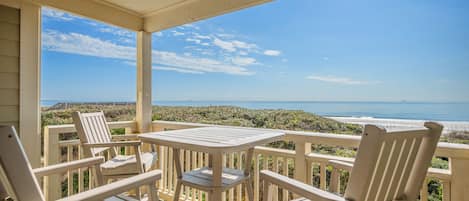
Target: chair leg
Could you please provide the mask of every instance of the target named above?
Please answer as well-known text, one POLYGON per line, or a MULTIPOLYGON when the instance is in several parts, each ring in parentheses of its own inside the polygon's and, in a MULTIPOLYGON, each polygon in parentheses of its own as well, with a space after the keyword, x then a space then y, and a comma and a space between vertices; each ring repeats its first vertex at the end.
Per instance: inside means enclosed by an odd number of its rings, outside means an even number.
POLYGON ((182 185, 180 181, 178 180, 176 185, 175 194, 174 192, 174 197, 173 201, 179 201, 179 198, 182 185))
POLYGON ((245 184, 248 196, 249 201, 254 201, 254 194, 252 184, 250 179, 249 179, 245 181, 245 184))

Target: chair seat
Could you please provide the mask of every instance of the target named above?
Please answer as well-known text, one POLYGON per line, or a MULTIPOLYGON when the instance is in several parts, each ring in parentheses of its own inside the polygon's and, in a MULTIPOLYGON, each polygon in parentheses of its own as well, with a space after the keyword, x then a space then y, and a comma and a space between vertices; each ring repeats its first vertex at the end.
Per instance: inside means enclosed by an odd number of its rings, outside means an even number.
MULTIPOLYGON (((105 176, 125 175, 134 174, 138 174, 139 172, 137 168, 137 161, 135 155, 117 155, 117 156, 101 164, 102 174, 105 176)), ((142 153, 141 157, 145 172, 149 171, 153 165, 156 161, 157 156, 156 152, 145 152, 147 153, 142 153)))

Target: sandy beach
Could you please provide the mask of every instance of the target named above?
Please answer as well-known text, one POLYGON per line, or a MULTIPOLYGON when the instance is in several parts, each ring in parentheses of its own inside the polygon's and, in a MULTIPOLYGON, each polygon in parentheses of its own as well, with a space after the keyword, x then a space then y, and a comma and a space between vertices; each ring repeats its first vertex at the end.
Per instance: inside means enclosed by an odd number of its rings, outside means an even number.
MULTIPOLYGON (((426 120, 417 120, 395 119, 376 118, 364 117, 327 117, 337 121, 346 123, 361 124, 359 125, 371 124, 381 126, 387 129, 395 129, 406 128, 419 127, 423 126, 423 125, 426 120)), ((469 121, 435 121, 440 123, 444 126, 443 135, 451 132, 460 131, 464 131, 469 132, 469 121)))

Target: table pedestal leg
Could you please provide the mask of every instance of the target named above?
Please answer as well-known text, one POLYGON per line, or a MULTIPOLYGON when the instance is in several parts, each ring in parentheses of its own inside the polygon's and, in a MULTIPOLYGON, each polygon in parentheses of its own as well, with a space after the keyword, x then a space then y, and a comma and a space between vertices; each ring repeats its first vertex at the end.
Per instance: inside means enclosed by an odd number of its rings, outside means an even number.
POLYGON ((212 162, 212 169, 213 173, 212 177, 213 181, 213 186, 215 186, 215 187, 212 191, 209 196, 211 201, 222 201, 222 189, 221 191, 222 183, 222 174, 223 170, 222 157, 223 155, 220 153, 214 153, 216 154, 211 154, 212 162))
POLYGON ((174 159, 177 176, 177 182, 173 201, 178 201, 179 199, 181 188, 182 184, 181 186, 182 173, 180 155, 180 149, 173 149, 173 159, 174 159))

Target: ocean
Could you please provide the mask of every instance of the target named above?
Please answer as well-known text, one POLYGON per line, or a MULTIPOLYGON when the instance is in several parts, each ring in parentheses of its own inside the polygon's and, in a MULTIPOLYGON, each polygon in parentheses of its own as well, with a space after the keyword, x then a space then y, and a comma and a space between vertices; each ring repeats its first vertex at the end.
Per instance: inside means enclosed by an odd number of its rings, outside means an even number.
MULTIPOLYGON (((300 110, 317 114, 322 116, 337 117, 362 117, 373 118, 396 119, 421 120, 448 121, 469 121, 469 103, 436 103, 414 102, 349 102, 327 101, 154 101, 153 104, 160 106, 237 106, 252 109, 277 109, 300 110)), ((61 101, 45 100, 41 102, 42 106, 50 106, 61 101)))

